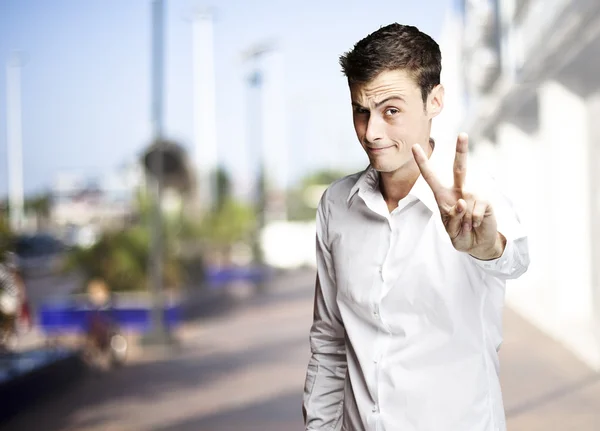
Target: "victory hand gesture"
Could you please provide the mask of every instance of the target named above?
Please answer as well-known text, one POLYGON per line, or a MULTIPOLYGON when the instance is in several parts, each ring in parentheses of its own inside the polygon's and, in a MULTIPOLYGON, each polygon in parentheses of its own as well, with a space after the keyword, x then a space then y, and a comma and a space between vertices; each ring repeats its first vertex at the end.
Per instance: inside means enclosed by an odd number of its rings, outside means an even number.
POLYGON ((412 147, 414 157, 423 177, 433 192, 440 211, 443 223, 455 249, 470 254, 476 258, 483 260, 491 260, 501 256, 507 241, 497 230, 497 222, 491 205, 484 199, 463 189, 466 175, 468 147, 468 136, 464 133, 460 133, 457 140, 456 151, 454 163, 454 183, 452 187, 443 186, 431 168, 427 157, 420 145, 416 145, 412 147))

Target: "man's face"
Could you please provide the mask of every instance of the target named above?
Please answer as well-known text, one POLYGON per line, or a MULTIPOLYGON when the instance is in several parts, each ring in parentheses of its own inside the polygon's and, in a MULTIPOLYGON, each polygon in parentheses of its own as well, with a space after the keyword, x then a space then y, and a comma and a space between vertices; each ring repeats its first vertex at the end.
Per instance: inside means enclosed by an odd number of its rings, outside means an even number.
POLYGON ((424 105, 420 89, 412 77, 405 70, 383 71, 367 84, 352 84, 350 87, 353 109, 354 126, 359 140, 367 154, 373 168, 380 172, 394 172, 414 162, 411 147, 416 143, 427 146, 431 125, 431 119, 441 111, 443 104, 443 88, 440 84, 432 90, 424 105))

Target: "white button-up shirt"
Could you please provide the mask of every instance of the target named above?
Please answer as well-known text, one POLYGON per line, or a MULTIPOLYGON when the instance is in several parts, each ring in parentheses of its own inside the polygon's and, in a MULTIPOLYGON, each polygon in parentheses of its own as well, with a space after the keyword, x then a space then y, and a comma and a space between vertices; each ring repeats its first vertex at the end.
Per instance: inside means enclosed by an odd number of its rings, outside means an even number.
MULTIPOLYGON (((397 208, 390 213, 379 189, 379 175, 371 166, 363 172, 346 177, 332 184, 323 195, 317 211, 317 277, 313 326, 310 332, 311 355, 305 382, 303 409, 307 430, 448 431, 504 431, 506 427, 499 377, 498 349, 502 340, 502 312, 506 279, 515 278, 525 272, 529 263, 527 240, 509 200, 494 192, 483 196, 491 201, 498 221, 498 230, 508 239, 502 257, 491 261, 482 261, 454 249, 443 225, 432 191, 421 176, 397 208)), ((452 163, 444 167, 451 171, 452 163)))

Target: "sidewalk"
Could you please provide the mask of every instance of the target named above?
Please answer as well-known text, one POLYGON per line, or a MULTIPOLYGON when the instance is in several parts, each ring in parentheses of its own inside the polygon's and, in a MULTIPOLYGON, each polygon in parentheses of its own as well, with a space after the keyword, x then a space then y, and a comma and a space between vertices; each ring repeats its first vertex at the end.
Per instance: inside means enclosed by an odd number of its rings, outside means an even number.
POLYGON ((594 372, 580 361, 560 344, 545 335, 508 308, 505 313, 504 322, 504 343, 500 350, 501 366, 501 376, 508 427, 508 431, 566 431, 570 430, 583 431, 600 431, 600 374, 594 372))
MULTIPOLYGON (((57 394, 1 426, 0 430, 38 431, 41 423, 45 431, 73 430, 94 431, 172 430, 177 431, 302 431, 301 397, 308 354, 308 332, 312 317, 314 272, 307 271, 289 274, 273 285, 267 294, 245 299, 242 305, 218 315, 185 325, 178 333, 182 345, 179 351, 168 354, 146 351, 134 357, 125 367, 101 376, 89 376, 67 391, 57 394)), ((593 373, 557 343, 545 336, 513 312, 508 309, 505 316, 505 341, 501 349, 501 373, 509 431, 600 431, 600 377, 593 373)))

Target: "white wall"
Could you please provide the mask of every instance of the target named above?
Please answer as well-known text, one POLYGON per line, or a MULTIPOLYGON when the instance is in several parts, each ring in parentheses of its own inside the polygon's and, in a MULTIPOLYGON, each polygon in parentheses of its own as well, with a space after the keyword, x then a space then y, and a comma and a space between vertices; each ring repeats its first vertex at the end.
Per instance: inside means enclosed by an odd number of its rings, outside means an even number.
POLYGON ((493 173, 502 188, 515 204, 529 237, 531 264, 527 273, 519 279, 507 283, 507 305, 519 313, 574 352, 581 359, 594 368, 600 369, 600 347, 595 329, 597 317, 594 312, 592 248, 592 212, 590 158, 590 117, 589 106, 586 101, 557 82, 549 81, 540 86, 538 93, 539 101, 539 131, 528 134, 513 124, 505 122, 496 126, 496 142, 479 142, 472 156, 475 162, 485 166, 493 173))

